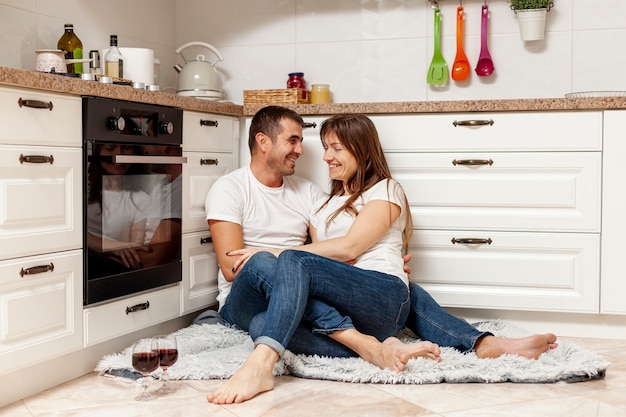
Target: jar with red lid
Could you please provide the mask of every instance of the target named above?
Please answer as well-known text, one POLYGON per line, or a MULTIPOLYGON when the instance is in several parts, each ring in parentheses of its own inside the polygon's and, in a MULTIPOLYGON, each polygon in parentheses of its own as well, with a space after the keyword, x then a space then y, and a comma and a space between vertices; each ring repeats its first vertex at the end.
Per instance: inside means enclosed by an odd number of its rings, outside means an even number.
POLYGON ((287 83, 287 88, 298 88, 305 89, 305 85, 304 74, 303 72, 294 72, 288 74, 289 77, 287 83))

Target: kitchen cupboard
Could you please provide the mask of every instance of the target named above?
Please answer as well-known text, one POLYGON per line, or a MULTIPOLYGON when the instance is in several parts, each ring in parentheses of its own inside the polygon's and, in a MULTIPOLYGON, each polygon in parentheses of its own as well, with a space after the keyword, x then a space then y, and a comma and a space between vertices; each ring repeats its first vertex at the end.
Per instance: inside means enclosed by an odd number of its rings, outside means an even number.
POLYGON ((183 272, 181 313, 184 314, 199 310, 215 303, 218 294, 217 277, 218 269, 217 258, 212 245, 204 208, 206 196, 212 184, 217 178, 230 172, 238 166, 239 142, 239 122, 238 118, 198 112, 187 111, 183 112, 183 156, 187 157, 187 162, 183 167, 183 217, 182 221, 183 237, 183 272))
POLYGON ((0 134, 0 318, 0 375, 78 349, 83 346, 82 295, 82 239, 81 178, 82 160, 80 123, 76 123, 76 115, 81 113, 81 98, 0 86, 0 101, 4 128, 0 134))
POLYGON ((624 184, 623 157, 626 153, 626 134, 623 127, 626 122, 626 110, 613 110, 604 112, 603 175, 602 184, 603 197, 602 220, 602 248, 601 297, 600 312, 607 314, 626 314, 626 278, 626 253, 623 248, 626 231, 626 194, 624 184))

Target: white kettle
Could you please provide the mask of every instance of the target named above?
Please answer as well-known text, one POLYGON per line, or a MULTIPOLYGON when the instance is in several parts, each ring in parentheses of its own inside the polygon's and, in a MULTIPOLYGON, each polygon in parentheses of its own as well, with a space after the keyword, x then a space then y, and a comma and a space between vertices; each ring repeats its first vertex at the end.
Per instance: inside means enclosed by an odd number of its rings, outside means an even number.
POLYGON ((223 100, 220 77, 214 66, 217 62, 224 61, 218 50, 211 45, 201 42, 190 42, 179 47, 175 52, 181 56, 185 62, 184 66, 176 65, 173 67, 179 74, 177 93, 178 95, 187 96, 209 100, 223 100), (218 58, 212 62, 207 61, 204 54, 200 54, 196 55, 195 60, 188 60, 182 52, 190 47, 199 47, 209 50, 218 58))

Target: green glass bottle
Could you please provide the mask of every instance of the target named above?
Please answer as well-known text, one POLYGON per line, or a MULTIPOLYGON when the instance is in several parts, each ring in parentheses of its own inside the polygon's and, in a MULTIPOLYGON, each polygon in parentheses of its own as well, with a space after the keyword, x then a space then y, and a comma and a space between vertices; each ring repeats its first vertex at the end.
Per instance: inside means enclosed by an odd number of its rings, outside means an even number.
MULTIPOLYGON (((83 46, 81 41, 74 32, 73 24, 68 23, 64 25, 65 31, 57 43, 57 48, 65 51, 65 59, 83 59, 83 46)), ((67 72, 77 74, 83 73, 83 63, 67 64, 67 72)))

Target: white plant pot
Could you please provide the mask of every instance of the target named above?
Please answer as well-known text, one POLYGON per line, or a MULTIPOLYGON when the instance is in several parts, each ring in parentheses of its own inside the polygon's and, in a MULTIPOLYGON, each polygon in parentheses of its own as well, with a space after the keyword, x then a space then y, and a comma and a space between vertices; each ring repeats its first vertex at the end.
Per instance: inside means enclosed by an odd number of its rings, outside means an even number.
POLYGON ((543 8, 544 9, 538 9, 520 10, 516 11, 516 14, 520 28, 520 36, 522 41, 531 41, 544 39, 545 27, 545 22, 547 13, 547 9, 543 8))

